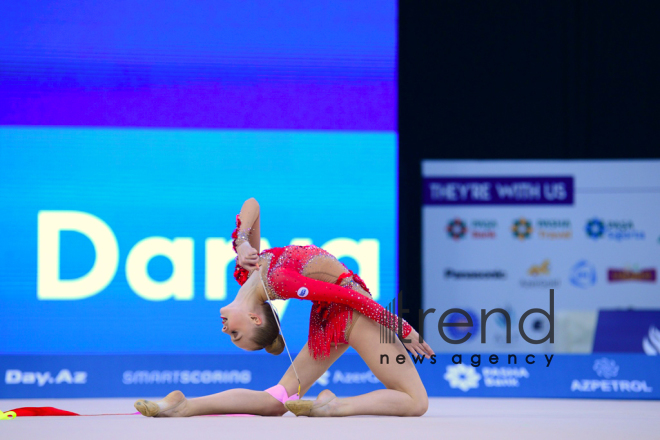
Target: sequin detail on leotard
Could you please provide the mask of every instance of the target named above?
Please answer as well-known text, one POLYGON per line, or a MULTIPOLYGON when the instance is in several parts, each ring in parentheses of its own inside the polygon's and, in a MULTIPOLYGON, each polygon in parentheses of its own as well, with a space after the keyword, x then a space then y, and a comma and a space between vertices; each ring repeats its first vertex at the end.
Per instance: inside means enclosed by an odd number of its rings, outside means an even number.
MULTIPOLYGON (((261 275, 265 286, 271 299, 291 299, 312 300, 308 341, 309 349, 315 359, 321 359, 329 356, 331 347, 348 343, 345 330, 353 320, 354 310, 396 332, 397 318, 369 297, 364 296, 358 289, 368 292, 367 286, 361 278, 349 270, 328 252, 313 245, 305 246, 290 246, 268 249, 260 254, 261 275), (340 265, 345 271, 340 275, 335 277, 333 282, 322 281, 305 275, 305 269, 314 261, 320 259, 340 265)), ((402 336, 407 336, 413 329, 403 320, 402 336)), ((240 283, 245 280, 237 278, 240 283)))

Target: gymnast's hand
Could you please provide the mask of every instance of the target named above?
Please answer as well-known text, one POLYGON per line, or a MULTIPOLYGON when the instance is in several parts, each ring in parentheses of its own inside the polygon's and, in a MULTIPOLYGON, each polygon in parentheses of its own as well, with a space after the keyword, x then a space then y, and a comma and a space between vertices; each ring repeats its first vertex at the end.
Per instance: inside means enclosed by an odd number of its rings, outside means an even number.
POLYGON ((238 255, 238 264, 249 271, 256 269, 259 257, 257 251, 247 241, 239 245, 236 250, 238 255))
POLYGON ((404 344, 407 350, 411 352, 411 354, 419 356, 426 355, 424 356, 429 357, 435 354, 429 345, 425 342, 419 342, 419 333, 413 329, 407 337, 403 338, 405 340, 409 340, 410 342, 404 344))

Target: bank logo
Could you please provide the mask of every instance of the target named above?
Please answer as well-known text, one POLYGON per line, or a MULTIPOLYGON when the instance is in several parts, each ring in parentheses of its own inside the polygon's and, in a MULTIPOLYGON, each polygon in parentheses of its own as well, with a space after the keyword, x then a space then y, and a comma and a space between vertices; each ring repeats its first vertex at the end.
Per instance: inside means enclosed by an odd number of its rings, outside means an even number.
POLYGON ((655 283, 657 279, 657 274, 656 269, 652 268, 643 269, 626 268, 622 269, 608 269, 608 281, 611 282, 634 281, 655 283))
POLYGON ((459 218, 455 218, 448 223, 447 228, 447 232, 450 238, 455 239, 453 240, 458 240, 463 238, 467 232, 467 226, 465 222, 459 218))
POLYGON ((635 228, 635 226, 632 220, 605 220, 595 217, 588 220, 585 226, 586 235, 590 238, 596 241, 602 239, 606 239, 618 241, 629 240, 644 240, 646 235, 644 231, 635 228))
POLYGON ((571 273, 569 279, 574 286, 584 289, 595 285, 597 278, 597 274, 595 266, 586 260, 581 260, 574 265, 571 269, 571 273))
POLYGON ((515 367, 484 367, 482 371, 485 387, 520 387, 522 379, 526 379, 529 378, 529 373, 526 368, 522 367, 519 368, 515 367))
POLYGON ((660 331, 653 325, 651 325, 648 332, 648 336, 644 337, 642 343, 643 349, 646 354, 654 356, 660 355, 660 331))
POLYGON ((497 222, 492 219, 477 219, 469 221, 469 222, 459 218, 455 218, 448 222, 446 230, 449 237, 454 240, 457 241, 467 237, 474 239, 492 239, 496 238, 496 232, 497 222))
POLYGON ((605 226, 603 221, 597 218, 593 218, 588 221, 586 225, 586 232, 589 237, 595 239, 601 238, 605 231, 605 226))
POLYGON ((618 378, 621 369, 614 359, 606 358, 600 358, 595 360, 592 369, 601 380, 587 379, 576 379, 572 380, 570 388, 572 392, 609 393, 649 393, 653 392, 653 388, 644 380, 633 379, 631 380, 618 378))
POLYGON ((619 367, 614 360, 606 358, 596 359, 593 365, 593 369, 599 377, 609 379, 617 376, 619 371, 619 367))
POLYGON ((536 234, 539 239, 558 240, 562 240, 571 239, 573 234, 570 219, 540 219, 536 221, 536 234))
POLYGON ((546 259, 539 264, 532 264, 527 270, 527 277, 520 279, 520 285, 524 288, 542 288, 546 289, 559 287, 561 283, 560 278, 550 277, 551 273, 551 264, 549 259, 546 259))
POLYGON ((513 236, 518 239, 522 241, 526 239, 530 238, 533 231, 532 222, 522 217, 514 221, 512 228, 513 236))
POLYGON ((481 376, 474 367, 467 365, 460 364, 456 365, 450 365, 446 367, 446 371, 443 377, 448 381, 450 387, 459 389, 465 392, 471 389, 475 389, 479 387, 479 383, 481 376))

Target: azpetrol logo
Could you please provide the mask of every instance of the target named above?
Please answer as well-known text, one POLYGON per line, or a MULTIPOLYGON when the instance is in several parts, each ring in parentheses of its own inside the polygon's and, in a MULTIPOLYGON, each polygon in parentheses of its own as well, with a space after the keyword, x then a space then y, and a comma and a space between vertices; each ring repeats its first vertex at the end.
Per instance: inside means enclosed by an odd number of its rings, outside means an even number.
POLYGON ((636 229, 632 220, 605 220, 595 217, 590 219, 586 222, 585 229, 586 235, 593 240, 605 239, 618 241, 629 240, 643 240, 646 236, 645 232, 640 230, 636 229))
POLYGON ((467 222, 462 219, 457 217, 449 221, 446 229, 449 237, 457 241, 468 236, 474 239, 492 239, 496 238, 496 232, 497 222, 492 219, 474 219, 469 222, 469 227, 467 222))
POLYGON ((640 269, 634 268, 626 268, 618 269, 610 268, 608 271, 608 282, 614 282, 633 281, 655 283, 657 279, 657 271, 653 268, 640 269))
POLYGON ((524 288, 555 288, 560 286, 561 282, 561 278, 550 277, 551 273, 550 259, 545 259, 541 264, 532 264, 527 270, 527 276, 520 279, 520 286, 524 288))
POLYGON ((595 266, 586 260, 581 260, 574 265, 571 269, 571 272, 569 278, 570 282, 575 286, 584 289, 594 286, 597 280, 597 272, 595 266))
POLYGON ((649 393, 653 391, 653 388, 649 386, 645 380, 634 379, 632 380, 614 379, 620 374, 620 368, 616 362, 612 359, 606 358, 595 359, 592 369, 600 379, 576 379, 572 380, 570 388, 572 392, 623 393, 649 393))

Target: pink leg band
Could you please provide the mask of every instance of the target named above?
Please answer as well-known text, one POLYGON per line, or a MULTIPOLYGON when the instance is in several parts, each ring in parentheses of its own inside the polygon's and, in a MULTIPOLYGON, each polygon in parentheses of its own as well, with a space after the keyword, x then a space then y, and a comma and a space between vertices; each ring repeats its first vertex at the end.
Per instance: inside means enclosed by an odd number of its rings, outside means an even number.
POLYGON ((291 396, 288 396, 287 392, 284 386, 278 384, 266 390, 265 391, 283 404, 287 401, 292 400, 299 400, 299 395, 295 394, 291 396))

